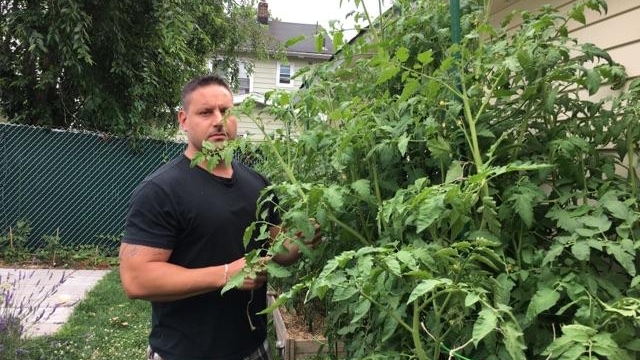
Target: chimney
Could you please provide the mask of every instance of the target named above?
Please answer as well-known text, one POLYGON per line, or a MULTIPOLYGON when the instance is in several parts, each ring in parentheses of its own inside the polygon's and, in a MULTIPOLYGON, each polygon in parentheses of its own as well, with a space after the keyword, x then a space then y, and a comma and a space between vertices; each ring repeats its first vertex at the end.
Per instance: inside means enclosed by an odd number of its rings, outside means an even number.
POLYGON ((262 1, 258 4, 257 19, 260 24, 267 25, 268 23, 269 16, 268 5, 266 1, 264 0, 260 0, 262 1))

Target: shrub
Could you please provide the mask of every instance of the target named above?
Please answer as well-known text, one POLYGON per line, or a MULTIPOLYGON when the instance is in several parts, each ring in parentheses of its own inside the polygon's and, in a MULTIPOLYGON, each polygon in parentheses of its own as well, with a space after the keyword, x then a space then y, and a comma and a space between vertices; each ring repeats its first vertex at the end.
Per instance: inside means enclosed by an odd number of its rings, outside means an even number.
MULTIPOLYGON (((344 340, 350 359, 364 359, 376 354, 391 358, 437 359, 446 356, 473 359, 566 359, 587 356, 612 359, 633 359, 640 350, 638 251, 640 247, 640 210, 636 164, 639 147, 640 80, 627 83, 625 72, 607 53, 591 44, 580 44, 568 35, 569 20, 584 21, 584 10, 606 10, 603 0, 579 1, 566 16, 547 6, 537 13, 521 12, 522 22, 516 31, 507 31, 508 22, 495 29, 487 23, 483 1, 466 1, 462 18, 462 42, 454 43, 449 35, 450 13, 445 1, 397 1, 390 16, 342 49, 338 60, 316 68, 312 80, 295 98, 273 94, 274 112, 305 130, 294 140, 273 140, 265 150, 265 170, 276 185, 285 226, 313 233, 307 218, 314 217, 322 225, 327 239, 317 252, 308 252, 282 302, 290 298, 321 299, 328 307, 328 338, 344 340), (618 89, 627 84, 626 92, 602 99, 588 97, 605 85, 618 89)), ((271 276, 291 275, 274 267, 271 276)), ((278 251, 281 238, 270 251, 278 251)))

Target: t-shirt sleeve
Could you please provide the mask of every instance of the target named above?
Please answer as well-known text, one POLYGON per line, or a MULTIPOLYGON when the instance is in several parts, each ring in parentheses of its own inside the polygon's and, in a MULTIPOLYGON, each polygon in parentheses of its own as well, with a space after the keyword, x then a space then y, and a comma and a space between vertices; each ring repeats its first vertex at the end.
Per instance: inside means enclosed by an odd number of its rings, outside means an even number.
POLYGON ((173 249, 179 234, 178 212, 170 197, 158 186, 150 181, 145 181, 138 186, 134 191, 131 198, 124 231, 123 242, 125 243, 141 245, 166 249, 173 249))

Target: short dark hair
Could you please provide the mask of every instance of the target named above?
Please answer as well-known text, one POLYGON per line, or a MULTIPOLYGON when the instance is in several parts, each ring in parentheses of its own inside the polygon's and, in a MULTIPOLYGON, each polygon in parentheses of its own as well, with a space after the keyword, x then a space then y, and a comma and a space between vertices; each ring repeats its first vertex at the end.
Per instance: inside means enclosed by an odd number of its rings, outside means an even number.
POLYGON ((217 75, 204 75, 191 80, 184 86, 181 95, 182 107, 186 109, 187 105, 187 99, 189 95, 197 89, 203 87, 211 85, 216 85, 220 86, 224 88, 232 94, 231 88, 225 80, 221 77, 217 75))

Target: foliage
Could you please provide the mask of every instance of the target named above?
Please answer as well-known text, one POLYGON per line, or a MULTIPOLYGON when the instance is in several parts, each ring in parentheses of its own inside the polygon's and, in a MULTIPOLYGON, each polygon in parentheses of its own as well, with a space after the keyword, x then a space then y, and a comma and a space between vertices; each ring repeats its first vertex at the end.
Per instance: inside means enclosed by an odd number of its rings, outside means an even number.
MULTIPOLYGON (((10 227, 5 235, 0 236, 0 264, 4 265, 23 266, 77 268, 107 268, 117 265, 117 248, 111 246, 83 245, 63 245, 63 240, 58 231, 52 235, 43 235, 40 247, 32 247, 28 246, 31 228, 27 220, 19 220, 14 227, 10 227)), ((103 235, 102 238, 108 238, 118 244, 122 236, 103 235)))
POLYGON ((15 227, 10 227, 7 231, 7 233, 0 236, 0 249, 2 252, 3 258, 8 261, 20 261, 25 260, 26 247, 31 229, 31 228, 28 222, 24 220, 21 220, 16 223, 15 227))
POLYGON ((11 122, 59 128, 68 127, 119 134, 144 135, 175 126, 175 110, 178 106, 181 87, 187 80, 206 71, 207 61, 217 55, 224 57, 227 64, 234 68, 237 52, 249 49, 264 53, 266 46, 255 18, 255 9, 252 1, 181 1, 169 0, 119 1, 69 0, 39 2, 20 0, 1 0, 0 8, 0 108, 11 122))
MULTIPOLYGON (((309 237, 314 231, 307 218, 314 217, 322 225, 326 242, 314 252, 302 247, 307 257, 280 303, 301 295, 307 302, 319 298, 327 304, 328 337, 345 342, 349 358, 363 359, 382 354, 387 358, 548 359, 606 358, 634 359, 640 351, 638 251, 640 244, 637 161, 640 139, 637 123, 640 106, 640 81, 627 82, 625 93, 609 97, 595 96, 603 85, 619 90, 626 82, 625 70, 594 44, 578 43, 568 35, 568 21, 584 21, 584 11, 607 11, 602 0, 579 1, 565 16, 548 6, 535 13, 519 12, 496 28, 489 25, 482 1, 465 1, 462 11, 462 43, 451 43, 446 1, 397 1, 388 17, 343 48, 335 61, 314 68, 314 80, 294 96, 271 93, 272 111, 286 123, 305 129, 294 138, 267 139, 264 170, 276 185, 285 228, 302 230, 309 237), (506 31, 511 20, 520 17, 516 31, 506 31)), ((281 242, 293 235, 285 232, 269 251, 281 251, 281 242)), ((290 273, 275 267, 268 269, 273 277, 287 277, 290 273)), ((261 220, 248 231, 267 228, 261 220)))

